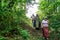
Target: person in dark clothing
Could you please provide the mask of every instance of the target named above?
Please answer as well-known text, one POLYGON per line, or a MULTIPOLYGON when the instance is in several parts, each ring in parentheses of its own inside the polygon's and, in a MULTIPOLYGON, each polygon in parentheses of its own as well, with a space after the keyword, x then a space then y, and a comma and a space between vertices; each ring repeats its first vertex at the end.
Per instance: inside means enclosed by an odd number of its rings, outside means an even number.
POLYGON ((36 16, 36 29, 39 30, 41 26, 40 18, 39 17, 37 13, 36 16))
POLYGON ((34 14, 30 17, 32 18, 32 23, 35 30, 36 28, 36 16, 35 18, 34 14))

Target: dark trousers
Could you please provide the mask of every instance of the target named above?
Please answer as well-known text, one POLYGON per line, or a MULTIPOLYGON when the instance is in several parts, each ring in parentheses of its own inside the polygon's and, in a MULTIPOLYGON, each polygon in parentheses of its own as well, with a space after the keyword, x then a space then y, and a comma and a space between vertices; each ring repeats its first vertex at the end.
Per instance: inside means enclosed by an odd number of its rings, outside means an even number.
POLYGON ((33 23, 33 27, 36 27, 36 20, 33 20, 32 23, 33 23))

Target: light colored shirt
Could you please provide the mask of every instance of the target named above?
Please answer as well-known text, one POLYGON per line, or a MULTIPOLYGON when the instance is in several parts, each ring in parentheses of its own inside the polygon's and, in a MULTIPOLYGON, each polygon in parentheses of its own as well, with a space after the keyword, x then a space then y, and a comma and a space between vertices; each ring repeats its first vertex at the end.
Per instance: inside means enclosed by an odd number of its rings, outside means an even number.
POLYGON ((48 20, 43 20, 42 23, 42 27, 48 27, 48 20))

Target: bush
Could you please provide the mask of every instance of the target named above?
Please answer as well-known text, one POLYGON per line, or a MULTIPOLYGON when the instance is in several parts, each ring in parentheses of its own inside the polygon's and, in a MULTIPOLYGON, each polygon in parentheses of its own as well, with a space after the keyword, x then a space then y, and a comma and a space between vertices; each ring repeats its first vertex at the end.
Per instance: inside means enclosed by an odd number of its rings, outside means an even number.
POLYGON ((0 40, 7 40, 7 39, 1 36, 0 35, 0 40))
POLYGON ((21 27, 17 27, 18 30, 20 34, 24 39, 24 40, 28 40, 29 36, 29 34, 27 30, 23 30, 21 27))
POLYGON ((23 30, 22 29, 21 34, 23 37, 24 39, 25 37, 25 39, 29 37, 29 33, 25 30, 23 30))

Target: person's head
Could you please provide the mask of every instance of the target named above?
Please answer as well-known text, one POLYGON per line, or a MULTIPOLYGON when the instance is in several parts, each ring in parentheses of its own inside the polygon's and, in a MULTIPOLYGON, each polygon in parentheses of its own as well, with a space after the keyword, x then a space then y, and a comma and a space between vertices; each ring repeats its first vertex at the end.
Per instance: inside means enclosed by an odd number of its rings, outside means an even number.
POLYGON ((44 17, 44 20, 48 20, 48 18, 46 17, 44 17))
POLYGON ((34 16, 34 14, 31 15, 34 16))

